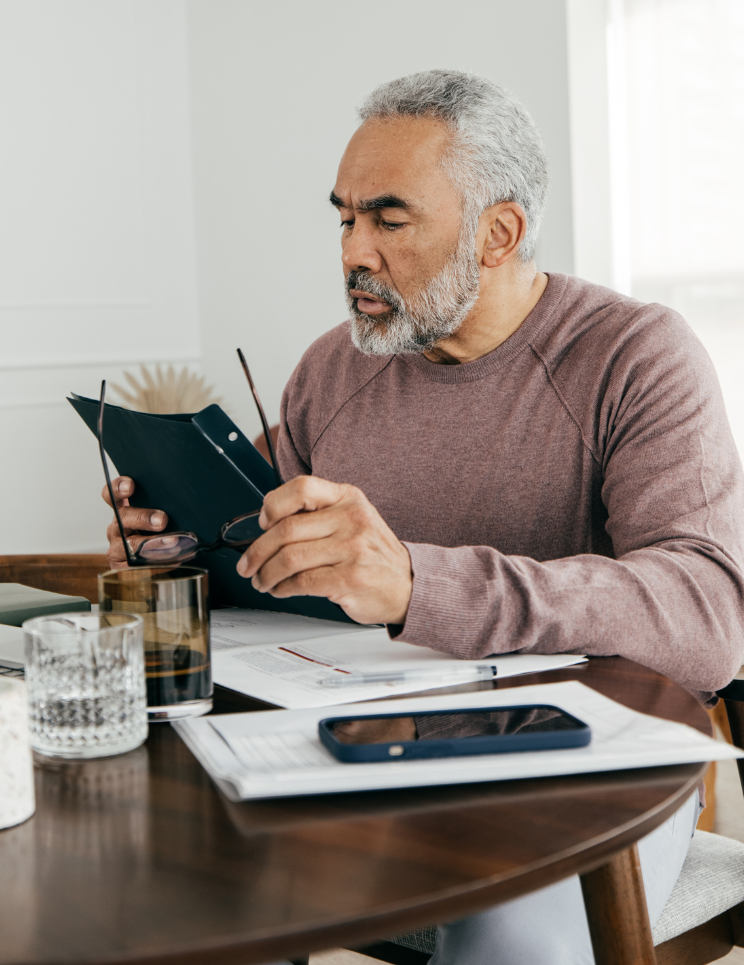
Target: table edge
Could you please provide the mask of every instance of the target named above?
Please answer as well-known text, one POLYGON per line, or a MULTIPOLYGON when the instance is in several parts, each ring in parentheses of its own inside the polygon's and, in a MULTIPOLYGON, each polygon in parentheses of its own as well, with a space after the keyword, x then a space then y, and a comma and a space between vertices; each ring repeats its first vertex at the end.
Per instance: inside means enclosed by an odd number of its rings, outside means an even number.
MULTIPOLYGON (((429 926, 439 921, 457 919, 533 891, 536 878, 542 888, 574 874, 584 874, 601 866, 613 855, 630 846, 659 826, 678 809, 691 794, 696 791, 710 762, 671 766, 678 768, 694 768, 682 785, 659 805, 621 828, 607 832, 597 838, 568 849, 556 860, 554 855, 533 863, 527 871, 520 869, 518 887, 513 887, 514 874, 496 876, 437 892, 424 901, 398 903, 361 918, 329 920, 319 925, 269 934, 253 931, 250 937, 237 941, 233 935, 221 945, 213 940, 196 947, 192 941, 186 946, 152 954, 115 956, 85 960, 84 965, 256 965, 336 947, 350 948, 429 926)), ((667 768, 650 768, 642 770, 663 770, 667 768)))

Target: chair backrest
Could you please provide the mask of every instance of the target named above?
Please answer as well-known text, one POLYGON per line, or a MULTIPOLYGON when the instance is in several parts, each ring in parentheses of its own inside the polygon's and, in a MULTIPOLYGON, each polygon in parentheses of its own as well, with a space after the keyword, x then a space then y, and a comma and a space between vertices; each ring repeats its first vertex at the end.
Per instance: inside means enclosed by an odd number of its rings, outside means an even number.
POLYGON ((0 582, 11 582, 49 591, 84 597, 94 603, 98 603, 97 575, 109 569, 107 557, 103 554, 45 554, 43 555, 24 555, 0 556, 0 582))

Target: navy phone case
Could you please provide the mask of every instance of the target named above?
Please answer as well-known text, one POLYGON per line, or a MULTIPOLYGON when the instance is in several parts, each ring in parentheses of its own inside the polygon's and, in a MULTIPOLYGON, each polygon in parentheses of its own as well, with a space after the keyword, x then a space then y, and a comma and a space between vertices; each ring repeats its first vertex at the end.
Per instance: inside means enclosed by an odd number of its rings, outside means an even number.
POLYGON ((322 719, 318 726, 320 740, 333 756, 342 762, 353 763, 424 759, 569 748, 589 745, 591 738, 591 729, 587 724, 557 706, 529 704, 434 711, 424 714, 399 713, 395 714, 363 715, 372 719, 380 719, 419 716, 429 718, 441 715, 491 713, 498 711, 555 710, 579 726, 574 729, 545 730, 523 733, 502 734, 369 744, 342 744, 333 734, 332 725, 339 722, 360 720, 360 716, 335 717, 322 719))

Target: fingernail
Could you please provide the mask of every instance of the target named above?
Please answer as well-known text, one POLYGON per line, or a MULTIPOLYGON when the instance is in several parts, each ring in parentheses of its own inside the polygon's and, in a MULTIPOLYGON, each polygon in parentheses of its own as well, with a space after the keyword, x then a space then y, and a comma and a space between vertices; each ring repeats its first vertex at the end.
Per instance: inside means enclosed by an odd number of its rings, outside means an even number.
POLYGON ((155 513, 151 514, 150 521, 151 525, 158 528, 162 526, 164 522, 164 514, 160 512, 155 513))
POLYGON ((131 485, 130 481, 126 480, 121 482, 120 483, 118 489, 120 495, 125 495, 129 493, 131 489, 131 485))

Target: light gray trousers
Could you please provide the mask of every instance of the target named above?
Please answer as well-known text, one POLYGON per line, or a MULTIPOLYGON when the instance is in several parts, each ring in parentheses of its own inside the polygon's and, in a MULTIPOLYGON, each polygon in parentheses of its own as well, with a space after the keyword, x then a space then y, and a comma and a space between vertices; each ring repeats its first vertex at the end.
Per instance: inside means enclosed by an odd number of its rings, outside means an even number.
MULTIPOLYGON (((438 926, 437 948, 428 965, 595 965, 579 877, 574 876, 540 890, 456 922, 438 926)), ((679 876, 700 811, 698 795, 695 791, 681 808, 661 826, 637 843, 651 925, 658 920, 679 876)))

